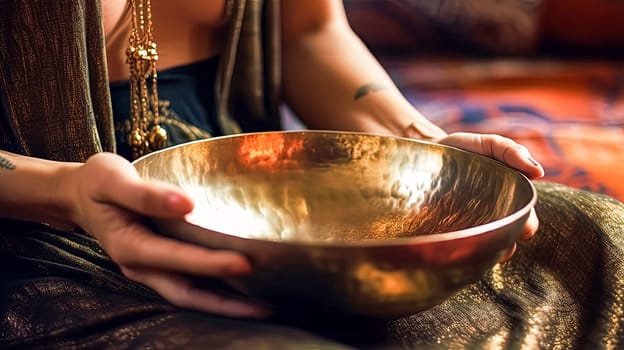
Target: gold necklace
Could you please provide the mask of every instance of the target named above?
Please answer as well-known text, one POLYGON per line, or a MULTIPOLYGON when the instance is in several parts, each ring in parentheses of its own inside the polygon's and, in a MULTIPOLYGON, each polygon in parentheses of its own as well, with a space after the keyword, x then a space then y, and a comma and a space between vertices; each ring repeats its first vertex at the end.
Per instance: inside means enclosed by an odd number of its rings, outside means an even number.
POLYGON ((132 15, 132 20, 129 46, 126 52, 127 59, 130 69, 130 106, 131 130, 128 136, 128 142, 132 149, 134 159, 151 152, 164 148, 167 143, 167 132, 159 124, 157 77, 156 63, 158 56, 157 46, 153 38, 153 30, 150 0, 130 0, 132 15), (148 86, 148 80, 151 80, 151 86, 148 86))

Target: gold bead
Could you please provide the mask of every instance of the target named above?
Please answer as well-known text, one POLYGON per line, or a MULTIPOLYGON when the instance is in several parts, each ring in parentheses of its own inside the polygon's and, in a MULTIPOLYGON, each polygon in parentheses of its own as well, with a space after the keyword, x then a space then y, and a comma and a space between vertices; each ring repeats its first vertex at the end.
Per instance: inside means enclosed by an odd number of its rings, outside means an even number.
POLYGON ((144 142, 144 138, 140 131, 138 130, 133 130, 128 136, 128 142, 132 147, 137 148, 142 146, 144 142))
POLYGON ((152 150, 158 150, 163 148, 167 145, 167 141, 168 137, 166 130, 162 127, 158 125, 154 125, 150 131, 148 137, 149 145, 152 150))

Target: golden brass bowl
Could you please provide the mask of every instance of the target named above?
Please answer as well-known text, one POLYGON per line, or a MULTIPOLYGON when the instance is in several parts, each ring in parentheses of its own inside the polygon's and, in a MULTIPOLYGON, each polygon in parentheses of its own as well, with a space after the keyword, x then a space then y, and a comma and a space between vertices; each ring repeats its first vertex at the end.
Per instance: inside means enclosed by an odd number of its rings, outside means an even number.
POLYGON ((252 275, 230 281, 239 289, 279 307, 294 305, 352 315, 386 319, 409 315, 436 305, 460 289, 480 279, 518 238, 536 200, 536 190, 525 176, 494 160, 447 146, 406 139, 355 133, 299 131, 244 134, 188 143, 150 154, 133 163, 144 179, 160 180, 180 186, 195 200, 196 208, 185 220, 155 220, 158 232, 189 242, 212 248, 237 250, 249 257, 255 267, 252 275))

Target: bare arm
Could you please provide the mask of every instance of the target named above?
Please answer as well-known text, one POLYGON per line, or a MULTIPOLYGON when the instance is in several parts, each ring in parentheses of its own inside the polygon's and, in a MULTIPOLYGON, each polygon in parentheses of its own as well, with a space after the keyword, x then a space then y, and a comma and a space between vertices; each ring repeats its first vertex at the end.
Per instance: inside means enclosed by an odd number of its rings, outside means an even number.
POLYGON ((284 90, 286 101, 300 118, 311 128, 369 132, 437 141, 491 157, 500 160, 534 178, 543 176, 543 169, 531 158, 527 149, 511 140, 500 136, 459 133, 448 135, 418 112, 404 97, 380 64, 349 27, 341 0, 282 0, 284 90))
POLYGON ((97 239, 103 248, 126 276, 150 287, 174 304, 180 306, 241 317, 261 317, 266 315, 266 310, 243 301, 227 299, 196 287, 188 275, 222 277, 248 273, 251 267, 248 261, 237 253, 226 251, 213 251, 167 238, 156 234, 143 224, 142 216, 181 219, 194 208, 191 200, 177 188, 165 184, 143 181, 128 161, 114 154, 100 153, 93 156, 85 163, 64 163, 26 157, 0 151, 0 217, 45 222, 61 228, 80 227, 97 239))
POLYGON ((447 135, 440 129, 431 123, 412 107, 400 92, 380 64, 349 27, 341 0, 283 0, 282 5, 284 88, 286 101, 303 121, 311 128, 349 130, 438 139, 447 135), (416 128, 409 128, 411 123, 415 123, 416 128))
MULTIPOLYGON (((530 155, 527 149, 511 140, 497 135, 483 135, 467 133, 456 133, 449 135, 429 121, 414 108, 402 95, 380 64, 349 27, 341 0, 282 0, 282 7, 284 90, 286 101, 303 121, 312 128, 368 132, 432 140, 495 158, 523 172, 531 178, 541 177, 544 173, 542 168, 530 155)), ((524 229, 523 238, 529 238, 536 232, 538 225, 537 215, 532 211, 524 229)), ((515 249, 514 245, 504 259, 508 259, 515 249)))
POLYGON ((69 200, 58 189, 58 178, 65 172, 79 165, 74 163, 63 163, 27 157, 0 151, 0 216, 10 218, 48 223, 61 227, 68 227, 72 226, 69 216, 69 200))

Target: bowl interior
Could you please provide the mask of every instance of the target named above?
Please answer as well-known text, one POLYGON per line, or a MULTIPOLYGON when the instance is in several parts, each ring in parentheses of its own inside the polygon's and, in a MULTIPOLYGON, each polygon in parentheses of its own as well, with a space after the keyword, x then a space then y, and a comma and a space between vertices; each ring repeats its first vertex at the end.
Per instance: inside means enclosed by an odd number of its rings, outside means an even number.
POLYGON ((180 186, 194 199, 197 208, 186 218, 189 222, 211 230, 240 237, 267 240, 302 242, 344 242, 382 240, 457 232, 479 233, 479 227, 519 215, 524 215, 533 203, 535 195, 532 185, 524 176, 494 160, 446 146, 398 138, 352 133, 303 131, 246 134, 212 139, 184 144, 151 154, 136 161, 134 165, 143 178, 165 181, 180 186))

